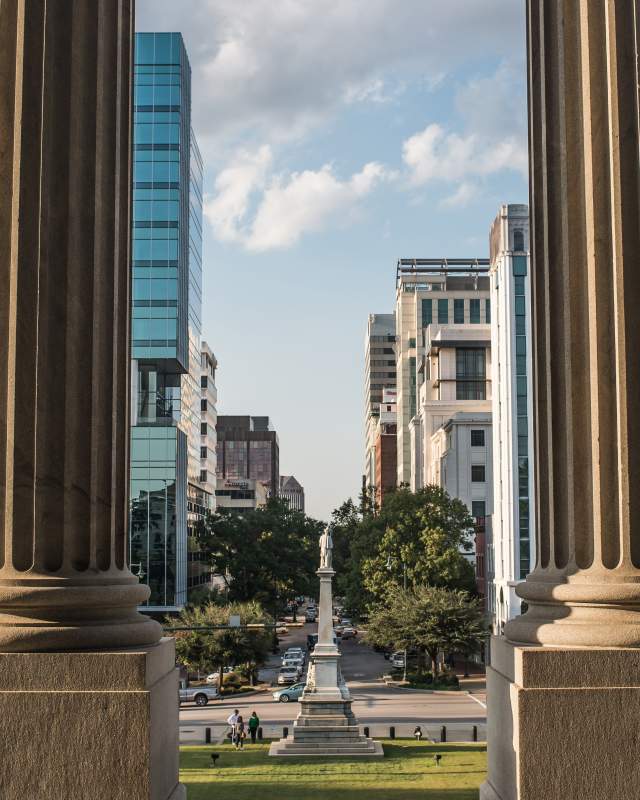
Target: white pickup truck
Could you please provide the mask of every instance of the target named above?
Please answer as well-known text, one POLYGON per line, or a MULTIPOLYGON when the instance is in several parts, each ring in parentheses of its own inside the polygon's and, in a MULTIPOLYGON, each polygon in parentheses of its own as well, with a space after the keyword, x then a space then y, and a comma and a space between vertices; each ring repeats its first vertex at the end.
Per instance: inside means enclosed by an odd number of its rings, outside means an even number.
POLYGON ((219 692, 217 687, 207 686, 194 686, 179 689, 179 704, 193 702, 198 706, 206 706, 210 700, 215 700, 220 698, 219 692))

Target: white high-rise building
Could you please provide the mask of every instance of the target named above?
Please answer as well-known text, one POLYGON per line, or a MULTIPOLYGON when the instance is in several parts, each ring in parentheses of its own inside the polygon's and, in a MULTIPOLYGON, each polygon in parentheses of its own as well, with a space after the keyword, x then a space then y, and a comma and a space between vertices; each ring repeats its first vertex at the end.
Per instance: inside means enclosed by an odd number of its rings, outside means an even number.
MULTIPOLYGON (((429 482, 428 468, 429 460, 428 454, 430 437, 448 414, 466 410, 490 410, 490 404, 480 409, 456 406, 456 345, 444 356, 441 380, 425 376, 427 351, 432 352, 432 342, 441 334, 447 333, 447 342, 453 337, 460 337, 463 330, 469 329, 469 343, 458 342, 459 346, 474 349, 474 340, 483 338, 477 348, 483 351, 483 359, 469 360, 468 365, 487 363, 484 357, 489 337, 487 325, 490 318, 488 259, 400 259, 397 267, 396 294, 397 407, 397 482, 415 489, 429 482), (421 420, 418 410, 424 403, 433 401, 443 405, 437 427, 423 415, 421 420), (449 410, 443 407, 451 398, 454 402, 449 410)), ((460 385, 460 391, 467 390, 472 379, 469 374, 465 383, 460 385)), ((485 388, 486 378, 476 385, 485 388)), ((433 356, 440 350, 434 344, 433 356)), ((467 361, 461 361, 461 366, 466 369, 467 361)))
POLYGON ((515 588, 535 564, 532 381, 530 261, 528 207, 524 205, 502 205, 491 229, 490 240, 492 320, 493 445, 494 471, 494 499, 491 529, 492 540, 488 548, 488 568, 493 581, 489 580, 488 607, 493 616, 495 632, 501 632, 505 622, 521 613, 521 601, 515 593, 515 588))
POLYGON ((396 383, 396 353, 395 348, 396 330, 395 314, 370 314, 368 318, 367 331, 365 340, 364 409, 365 431, 365 453, 364 480, 366 488, 374 490, 376 485, 376 434, 384 390, 395 389, 396 383))

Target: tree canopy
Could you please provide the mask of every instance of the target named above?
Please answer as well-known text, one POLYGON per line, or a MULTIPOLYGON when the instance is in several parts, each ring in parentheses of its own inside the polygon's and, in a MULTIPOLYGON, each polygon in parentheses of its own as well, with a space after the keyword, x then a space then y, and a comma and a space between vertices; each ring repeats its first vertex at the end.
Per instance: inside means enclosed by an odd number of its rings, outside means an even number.
MULTIPOLYGON (((221 676, 224 666, 245 665, 251 677, 265 661, 272 643, 272 633, 270 629, 254 629, 225 627, 217 630, 205 631, 201 630, 175 631, 176 656, 179 661, 193 671, 205 673, 217 669, 221 676)), ((202 628, 216 626, 228 626, 231 615, 239 615, 242 626, 255 623, 273 624, 273 618, 265 612, 259 603, 254 601, 245 603, 234 603, 222 606, 210 602, 202 606, 183 609, 177 618, 174 617, 167 621, 171 627, 183 627, 202 628)))
POLYGON ((209 560, 216 572, 222 575, 226 582, 228 600, 238 602, 256 600, 275 614, 287 600, 297 595, 308 595, 314 593, 317 581, 315 573, 318 567, 318 541, 324 525, 299 511, 291 509, 287 501, 271 497, 265 507, 239 512, 222 510, 208 515, 198 530, 199 545, 208 553, 209 560))
POLYGON ((386 603, 378 605, 370 615, 366 638, 374 645, 399 649, 414 649, 425 651, 431 662, 433 674, 437 675, 437 656, 440 651, 467 655, 479 649, 487 634, 483 611, 479 600, 469 596, 467 592, 421 584, 409 590, 396 589, 388 594, 386 603))
POLYGON ((334 512, 331 523, 338 587, 351 613, 361 613, 405 583, 410 587, 420 584, 475 592, 474 569, 463 551, 470 551, 473 521, 466 506, 438 486, 427 486, 414 493, 404 486, 386 496, 384 505, 378 510, 363 502, 357 507, 350 499, 334 512))

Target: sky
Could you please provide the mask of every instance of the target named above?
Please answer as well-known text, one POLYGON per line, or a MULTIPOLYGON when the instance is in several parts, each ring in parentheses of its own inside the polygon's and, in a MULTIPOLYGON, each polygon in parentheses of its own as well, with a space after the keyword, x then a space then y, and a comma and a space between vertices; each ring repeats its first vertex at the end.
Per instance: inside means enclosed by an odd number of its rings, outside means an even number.
POLYGON ((487 257, 489 228, 501 203, 527 203, 526 68, 524 2, 512 0, 137 0, 136 25, 138 31, 181 31, 192 67, 192 122, 205 162, 203 285, 203 335, 218 357, 218 413, 268 415, 279 435, 281 474, 294 474, 305 487, 308 514, 327 521, 333 509, 359 492, 364 463, 364 340, 368 314, 393 312, 397 258, 487 257))

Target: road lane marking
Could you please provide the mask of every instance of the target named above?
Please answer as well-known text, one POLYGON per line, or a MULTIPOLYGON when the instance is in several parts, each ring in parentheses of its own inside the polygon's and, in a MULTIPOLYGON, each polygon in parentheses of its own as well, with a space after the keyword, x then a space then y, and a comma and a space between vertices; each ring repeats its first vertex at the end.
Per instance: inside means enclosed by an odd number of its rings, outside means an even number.
POLYGON ((470 694, 468 696, 480 705, 486 710, 487 709, 487 705, 472 694, 468 693, 470 694))

